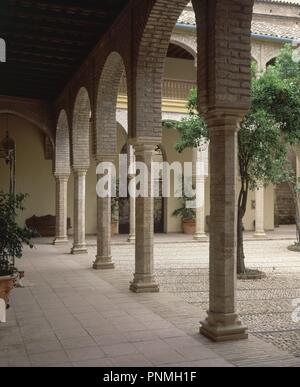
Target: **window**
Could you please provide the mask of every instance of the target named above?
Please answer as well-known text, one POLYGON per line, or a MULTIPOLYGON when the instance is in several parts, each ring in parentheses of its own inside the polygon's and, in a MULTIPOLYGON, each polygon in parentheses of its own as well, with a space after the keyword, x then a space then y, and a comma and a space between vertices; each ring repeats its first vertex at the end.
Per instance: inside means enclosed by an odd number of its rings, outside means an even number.
POLYGON ((6 43, 4 39, 0 38, 0 62, 6 62, 6 43))

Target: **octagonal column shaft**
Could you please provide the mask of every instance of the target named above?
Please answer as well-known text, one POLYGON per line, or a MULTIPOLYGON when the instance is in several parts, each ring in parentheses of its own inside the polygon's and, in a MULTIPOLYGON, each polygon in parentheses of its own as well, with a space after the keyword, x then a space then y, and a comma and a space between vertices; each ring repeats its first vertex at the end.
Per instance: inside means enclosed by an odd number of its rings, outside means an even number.
POLYGON ((206 178, 205 174, 204 157, 200 149, 193 149, 193 158, 195 174, 196 192, 196 206, 197 204, 196 211, 196 228, 194 236, 194 239, 199 241, 203 240, 207 240, 207 236, 205 233, 205 182, 206 178))
POLYGON ((85 230, 85 222, 86 200, 86 177, 87 169, 75 169, 74 172, 74 239, 73 246, 71 250, 71 254, 83 254, 87 253, 86 241, 85 230))
POLYGON ((146 187, 146 197, 138 196, 136 199, 136 238, 135 261, 135 269, 134 278, 130 286, 131 290, 136 293, 155 292, 159 292, 159 287, 155 280, 154 273, 154 199, 152 193, 152 159, 154 151, 155 143, 149 142, 151 143, 137 143, 135 147, 136 153, 136 159, 137 163, 143 163, 147 168, 147 176, 144 176, 146 187))
POLYGON ((247 329, 240 323, 236 310, 237 247, 237 203, 236 199, 237 153, 237 131, 239 118, 231 115, 216 112, 213 116, 208 117, 208 123, 210 131, 210 156, 211 178, 211 204, 210 227, 210 251, 209 272, 210 292, 208 317, 202 324, 200 332, 214 341, 221 341, 247 338, 247 329))
MULTIPOLYGON (((112 221, 111 206, 111 193, 104 197, 97 189, 97 254, 96 259, 92 267, 97 270, 112 269, 114 268, 114 264, 112 260, 111 245, 111 225, 112 221)), ((107 172, 107 177, 109 180, 109 184, 113 184, 112 173, 112 169, 114 166, 115 159, 112 155, 112 157, 97 157, 97 163, 105 162, 109 169, 107 172), (109 166, 110 163, 111 169, 109 166)), ((98 178, 98 182, 105 177, 106 174, 97 174, 98 178)))
POLYGON ((136 209, 135 186, 135 174, 136 174, 134 166, 135 160, 135 153, 134 148, 133 146, 129 144, 127 150, 129 166, 129 177, 130 183, 129 183, 131 188, 129 197, 130 211, 129 222, 129 226, 130 230, 129 231, 128 242, 134 242, 136 239, 136 221, 135 216, 136 218, 136 212, 135 207, 136 209))
POLYGON ((257 237, 263 237, 267 234, 265 234, 264 221, 264 212, 265 214, 264 207, 264 197, 265 191, 264 187, 260 187, 256 190, 255 195, 256 195, 255 216, 255 234, 253 234, 257 237))
POLYGON ((67 199, 68 185, 69 175, 61 175, 55 174, 56 184, 56 234, 54 239, 53 244, 57 245, 60 244, 64 244, 68 242, 67 229, 67 199))

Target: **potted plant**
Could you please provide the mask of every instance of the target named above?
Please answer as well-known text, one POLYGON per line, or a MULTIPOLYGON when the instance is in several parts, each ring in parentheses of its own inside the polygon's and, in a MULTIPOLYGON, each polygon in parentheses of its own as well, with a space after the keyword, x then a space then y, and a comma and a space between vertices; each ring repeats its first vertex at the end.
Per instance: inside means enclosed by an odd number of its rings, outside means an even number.
POLYGON ((182 229, 184 234, 187 234, 192 235, 195 233, 196 223, 195 219, 196 217, 196 213, 194 208, 188 208, 187 205, 187 201, 193 200, 193 198, 189 198, 185 196, 184 195, 182 202, 182 206, 173 212, 173 216, 177 216, 181 217, 182 221, 182 229))
POLYGON ((9 306, 9 294, 19 276, 24 276, 23 272, 19 273, 15 266, 15 258, 21 258, 23 254, 23 244, 27 245, 31 248, 33 247, 32 238, 38 236, 36 232, 29 229, 20 227, 16 221, 18 211, 22 211, 24 209, 23 205, 26 195, 22 194, 15 195, 0 192, 0 298, 4 299, 8 309, 9 306))

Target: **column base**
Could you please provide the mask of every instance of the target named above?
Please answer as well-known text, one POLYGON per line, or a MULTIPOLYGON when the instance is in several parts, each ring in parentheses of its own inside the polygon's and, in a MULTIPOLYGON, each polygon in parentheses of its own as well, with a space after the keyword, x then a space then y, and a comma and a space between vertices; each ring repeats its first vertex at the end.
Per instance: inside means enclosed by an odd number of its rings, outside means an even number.
POLYGON ((93 264, 93 269, 96 270, 105 270, 114 269, 115 267, 114 261, 113 263, 112 261, 112 257, 98 257, 97 255, 96 260, 93 264))
POLYGON ((204 233, 205 234, 200 233, 198 234, 194 234, 193 239, 197 241, 204 241, 208 240, 208 236, 204 233))
POLYGON ((68 243, 69 242, 67 238, 55 238, 53 241, 53 245, 64 245, 68 243))
POLYGON ((159 285, 154 281, 156 280, 152 277, 154 276, 148 276, 134 274, 134 279, 130 284, 130 290, 135 293, 158 293, 160 290, 159 285))
POLYGON ((256 232, 254 233, 254 237, 259 237, 257 238, 266 237, 266 233, 262 231, 263 232, 256 232))
POLYGON ((73 246, 71 250, 71 254, 74 255, 87 254, 88 252, 87 248, 84 244, 84 246, 73 246))
POLYGON ((135 235, 129 235, 127 241, 130 243, 132 243, 136 241, 136 239, 135 235))
POLYGON ((206 320, 201 323, 200 332, 201 334, 215 342, 219 342, 239 340, 248 339, 248 334, 247 327, 243 326, 238 318, 238 314, 223 314, 211 313, 209 312, 206 320))

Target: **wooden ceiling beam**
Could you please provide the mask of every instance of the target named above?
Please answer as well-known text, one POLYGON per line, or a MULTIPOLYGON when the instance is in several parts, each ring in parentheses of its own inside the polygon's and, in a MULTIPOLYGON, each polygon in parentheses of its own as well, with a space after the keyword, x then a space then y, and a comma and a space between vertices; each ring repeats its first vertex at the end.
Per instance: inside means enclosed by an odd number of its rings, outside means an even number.
MULTIPOLYGON (((65 28, 61 28, 61 27, 54 23, 53 24, 49 23, 32 24, 31 20, 25 21, 23 18, 22 21, 18 20, 10 28, 18 31, 23 30, 28 31, 39 34, 50 33, 56 35, 60 34, 68 36, 85 37, 85 39, 94 39, 98 32, 93 29, 89 30, 77 28, 73 29, 66 25, 65 28)), ((8 30, 5 26, 7 22, 6 18, 0 15, 0 25, 2 24, 4 26, 3 30, 8 30)))
POLYGON ((9 51, 9 54, 11 58, 16 57, 20 54, 23 58, 25 57, 36 58, 40 58, 44 61, 45 59, 49 59, 52 62, 54 59, 55 63, 65 62, 69 62, 71 66, 75 62, 76 63, 79 59, 80 61, 80 56, 78 55, 72 57, 65 55, 60 55, 56 53, 48 54, 42 51, 38 52, 30 50, 26 50, 20 49, 16 50, 15 48, 9 51))
MULTIPOLYGON (((42 22, 46 21, 54 24, 58 22, 63 25, 66 25, 66 27, 75 26, 94 28, 98 29, 100 27, 106 24, 102 22, 93 15, 86 18, 76 18, 72 15, 65 14, 60 17, 61 13, 53 14, 54 15, 49 15, 44 12, 29 11, 27 12, 18 10, 17 17, 23 19, 28 19, 33 20, 36 22, 42 22)), ((103 14, 103 19, 110 20, 110 18, 107 14, 103 14)))
POLYGON ((59 37, 51 35, 45 36, 37 36, 33 34, 28 34, 28 32, 6 31, 1 32, 1 36, 9 41, 14 38, 26 40, 31 40, 37 42, 46 42, 44 43, 50 42, 54 44, 58 44, 62 45, 63 44, 75 47, 77 46, 80 47, 86 47, 86 41, 79 40, 74 38, 75 39, 68 39, 65 37, 59 37))
POLYGON ((61 91, 74 74, 76 70, 122 9, 131 0, 0 0, 0 36, 7 41, 7 49, 8 63, 1 64, 0 83, 2 92, 8 95, 36 98, 41 98, 48 101, 58 96, 61 91))
POLYGON ((51 72, 41 72, 33 71, 29 69, 19 69, 13 68, 6 71, 5 72, 5 76, 12 77, 23 77, 27 79, 28 78, 44 79, 48 80, 47 79, 54 82, 64 82, 66 78, 66 74, 55 74, 51 72))
POLYGON ((35 0, 20 0, 21 5, 26 5, 32 7, 37 7, 41 9, 51 10, 53 12, 59 12, 64 11, 73 14, 80 13, 84 15, 88 15, 93 14, 99 17, 100 16, 109 12, 111 12, 111 5, 108 3, 104 4, 103 0, 99 0, 94 2, 95 5, 85 2, 85 6, 80 5, 68 2, 67 4, 59 0, 55 0, 50 3, 46 0, 38 0, 38 2, 35 0))
POLYGON ((44 65, 48 66, 50 72, 51 67, 59 67, 69 69, 73 69, 74 67, 74 65, 68 64, 62 61, 63 62, 58 62, 43 60, 34 60, 29 58, 27 59, 23 57, 21 57, 15 56, 17 57, 10 56, 10 61, 21 63, 27 63, 39 65, 44 65))
POLYGON ((76 56, 81 56, 82 54, 82 48, 78 47, 75 47, 71 45, 62 45, 52 44, 48 43, 44 45, 37 43, 33 40, 32 42, 27 40, 23 39, 13 39, 11 45, 14 49, 15 50, 24 50, 27 52, 35 52, 37 49, 39 52, 52 53, 59 53, 59 54, 63 53, 68 55, 69 54, 76 56))
MULTIPOLYGON (((4 70, 6 74, 7 71, 18 71, 26 73, 30 72, 38 74, 40 73, 43 74, 48 74, 50 73, 49 68, 48 66, 40 66, 29 64, 31 65, 26 66, 26 65, 14 62, 11 62, 8 69, 8 67, 5 69, 4 64, 1 64, 4 73, 4 70)), ((55 75, 56 74, 59 76, 63 76, 65 77, 68 72, 67 70, 63 69, 55 68, 51 68, 51 74, 55 75)))

